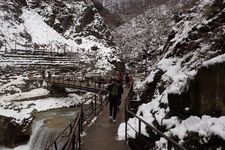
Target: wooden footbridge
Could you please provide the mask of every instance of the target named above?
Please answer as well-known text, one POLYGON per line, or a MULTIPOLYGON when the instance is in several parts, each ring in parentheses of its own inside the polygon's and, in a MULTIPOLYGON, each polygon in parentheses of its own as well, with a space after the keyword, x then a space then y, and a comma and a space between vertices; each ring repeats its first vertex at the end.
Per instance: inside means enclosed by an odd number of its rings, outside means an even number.
POLYGON ((67 88, 72 88, 81 90, 85 90, 86 91, 98 93, 99 92, 103 92, 105 91, 108 80, 102 80, 100 81, 96 80, 92 77, 88 78, 80 77, 71 77, 53 76, 55 77, 47 78, 44 80, 49 84, 47 85, 53 86, 57 86, 67 88))

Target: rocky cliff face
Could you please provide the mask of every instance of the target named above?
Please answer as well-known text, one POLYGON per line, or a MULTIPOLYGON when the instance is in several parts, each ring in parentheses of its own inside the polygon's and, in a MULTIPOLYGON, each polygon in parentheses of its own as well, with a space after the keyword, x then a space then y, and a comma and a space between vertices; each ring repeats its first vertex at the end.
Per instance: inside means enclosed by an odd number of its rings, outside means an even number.
MULTIPOLYGON (((114 29, 116 27, 117 27, 139 15, 143 13, 151 7, 159 6, 169 1, 164 0, 157 0, 159 1, 153 0, 93 0, 94 4, 95 3, 101 4, 104 9, 108 11, 104 11, 103 16, 109 26, 114 29)), ((174 1, 176 0, 172 0, 174 1)))
POLYGON ((27 125, 26 122, 26 120, 24 120, 24 123, 19 125, 20 124, 12 123, 13 118, 3 117, 5 116, 0 116, 0 143, 1 147, 2 145, 10 147, 14 147, 20 145, 20 144, 24 144, 28 141, 30 137, 31 131, 27 125))
MULTIPOLYGON (((157 56, 161 60, 150 66, 151 72, 144 82, 145 86, 139 88, 141 97, 144 104, 139 107, 137 114, 141 116, 155 126, 162 129, 162 131, 181 143, 188 149, 202 149, 224 147, 223 141, 225 140, 223 132, 225 128, 219 124, 224 124, 224 110, 224 104, 225 97, 224 92, 224 77, 225 29, 225 22, 224 18, 225 1, 221 0, 210 1, 202 0, 185 2, 181 9, 182 11, 177 15, 175 19, 166 42, 157 56)), ((163 141, 157 140, 155 147, 166 148, 168 146, 162 146, 163 141)))
MULTIPOLYGON (((83 36, 84 37, 92 35, 99 39, 103 39, 107 41, 112 43, 112 38, 109 31, 103 21, 97 10, 91 2, 81 1, 42 1, 30 0, 32 1, 18 0, 14 2, 8 1, 2 2, 1 8, 2 12, 2 17, 4 17, 6 21, 10 22, 12 25, 16 26, 24 22, 20 16, 23 12, 22 11, 22 7, 27 7, 38 13, 38 14, 42 16, 47 24, 58 32, 66 37, 71 39, 79 36, 79 37, 83 36), (4 15, 6 14, 12 14, 12 16, 8 15, 8 16, 4 15), (11 18, 6 18, 10 16, 11 18)), ((31 40, 25 29, 24 33, 20 33, 18 36, 22 38, 28 37, 27 41, 31 40)))
MULTIPOLYGON (((207 68, 202 66, 204 66, 204 62, 213 58, 215 59, 225 53, 223 43, 224 45, 224 20, 222 16, 224 16, 224 11, 223 13, 224 5, 221 1, 220 6, 216 3, 220 2, 216 1, 215 2, 204 7, 203 16, 203 20, 197 17, 189 20, 193 23, 192 28, 188 30, 186 35, 183 35, 178 38, 176 34, 174 38, 170 42, 171 47, 164 59, 177 58, 183 58, 180 63, 181 63, 181 68, 186 67, 182 72, 195 72, 196 70, 196 75, 194 75, 195 80, 194 86, 188 86, 193 83, 188 81, 192 75, 187 76, 183 83, 178 81, 177 80, 178 85, 177 88, 171 88, 170 93, 179 93, 179 95, 188 90, 193 90, 195 94, 188 98, 191 102, 193 104, 191 108, 199 107, 200 108, 194 111, 196 114, 196 111, 201 114, 206 114, 218 112, 222 112, 224 105, 220 105, 224 98, 224 96, 220 94, 220 88, 222 91, 224 82, 222 70, 224 64, 215 62, 207 68), (198 20, 203 22, 194 22, 198 20), (208 88, 212 88, 211 92, 207 87, 208 88), (182 40, 178 42, 178 39, 182 39, 182 40), (195 90, 191 89, 194 88, 195 90), (194 91, 197 90, 198 92, 194 91)), ((189 21, 188 17, 186 21, 181 20, 178 24, 184 24, 189 21)), ((182 32, 187 29, 183 28, 182 32)))
POLYGON ((106 9, 110 10, 110 12, 117 13, 138 13, 137 9, 138 10, 141 11, 141 9, 143 9, 147 7, 151 2, 152 1, 146 0, 96 0, 100 2, 101 2, 106 9))
POLYGON ((159 1, 153 0, 94 0, 101 2, 105 8, 109 10, 109 11, 114 13, 129 14, 138 14, 142 12, 147 8, 152 5, 156 5, 164 2, 166 1, 160 0, 159 1))
MULTIPOLYGON (((171 29, 175 22, 174 20, 179 12, 180 6, 178 5, 175 6, 175 2, 172 0, 163 3, 163 2, 159 4, 157 3, 147 10, 142 14, 134 18, 120 26, 116 28, 113 32, 114 37, 117 44, 123 52, 122 57, 129 59, 128 64, 130 70, 137 70, 138 73, 142 73, 151 69, 148 65, 152 65, 158 61, 162 57, 165 52, 164 48, 168 46, 161 46, 167 41, 167 37, 171 29)), ((178 1, 179 4, 182 4, 182 1, 178 1)))

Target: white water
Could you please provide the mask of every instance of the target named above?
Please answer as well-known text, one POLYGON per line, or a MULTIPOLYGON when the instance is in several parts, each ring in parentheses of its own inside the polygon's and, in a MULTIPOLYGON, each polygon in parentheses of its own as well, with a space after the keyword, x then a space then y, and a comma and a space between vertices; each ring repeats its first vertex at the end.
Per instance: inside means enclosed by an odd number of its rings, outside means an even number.
POLYGON ((33 141, 38 130, 42 127, 43 123, 43 120, 40 120, 36 121, 36 119, 32 125, 32 134, 28 143, 24 145, 23 145, 13 148, 0 147, 0 150, 31 150, 32 144, 33 146, 33 141))

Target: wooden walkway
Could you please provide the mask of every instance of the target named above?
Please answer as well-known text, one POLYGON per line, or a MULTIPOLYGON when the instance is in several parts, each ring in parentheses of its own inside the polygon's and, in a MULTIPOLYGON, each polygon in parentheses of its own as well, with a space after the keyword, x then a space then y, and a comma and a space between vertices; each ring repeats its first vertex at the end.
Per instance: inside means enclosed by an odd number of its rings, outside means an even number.
POLYGON ((84 142, 82 148, 82 149, 87 150, 129 150, 129 148, 125 141, 118 141, 117 138, 117 131, 120 123, 124 121, 124 101, 127 96, 128 92, 128 88, 124 88, 124 93, 122 98, 122 102, 120 108, 120 110, 118 111, 116 119, 117 119, 117 122, 113 123, 114 122, 109 122, 109 102, 107 106, 105 106, 103 110, 97 118, 97 119, 93 125, 86 130, 87 134, 84 138, 84 142))

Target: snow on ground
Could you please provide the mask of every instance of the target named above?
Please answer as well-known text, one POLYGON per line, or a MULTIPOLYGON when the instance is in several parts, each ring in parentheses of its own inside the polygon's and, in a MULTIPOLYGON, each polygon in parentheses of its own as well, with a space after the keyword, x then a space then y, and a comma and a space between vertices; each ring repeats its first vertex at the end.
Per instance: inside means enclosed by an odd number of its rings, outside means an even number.
POLYGON ((52 98, 41 99, 32 101, 8 101, 4 100, 0 107, 0 115, 8 117, 12 117, 13 119, 16 123, 20 123, 25 119, 30 119, 30 121, 32 120, 31 115, 32 112, 34 111, 41 112, 39 111, 44 111, 52 109, 67 107, 74 106, 80 103, 82 97, 75 94, 71 94, 69 97, 55 98, 52 97, 52 98))
POLYGON ((211 59, 207 61, 203 62, 203 66, 206 66, 213 65, 213 64, 225 62, 225 54, 221 54, 223 55, 220 55, 217 57, 211 59))
POLYGON ((195 132, 199 134, 199 136, 209 137, 213 134, 220 136, 221 138, 225 140, 225 118, 224 116, 217 118, 212 117, 204 115, 201 118, 196 116, 191 116, 185 120, 181 121, 183 122, 177 123, 178 122, 173 123, 175 127, 170 130, 170 134, 175 135, 177 135, 181 141, 183 140, 186 135, 187 137, 187 131, 191 132, 195 132))
MULTIPOLYGON (((217 118, 205 115, 201 117, 194 116, 190 116, 190 117, 184 120, 180 120, 175 116, 168 119, 164 119, 166 114, 169 110, 170 109, 163 109, 159 107, 160 102, 164 102, 167 101, 167 96, 163 95, 163 97, 159 96, 156 98, 152 100, 152 102, 146 104, 142 104, 139 108, 137 115, 142 118, 150 124, 152 125, 153 121, 156 119, 158 123, 162 123, 159 125, 166 125, 169 130, 169 131, 164 134, 168 135, 179 136, 177 137, 181 140, 180 141, 178 141, 182 143, 184 138, 186 137, 188 132, 195 132, 199 134, 199 136, 209 137, 213 135, 217 135, 223 139, 225 140, 225 118, 224 116, 217 118)), ((133 126, 132 127, 128 126, 127 130, 129 138, 135 138, 136 135, 134 130, 131 128, 134 128, 137 132, 139 128, 138 121, 136 118, 129 118, 128 123, 133 126)), ((121 140, 125 140, 125 123, 121 123, 119 128, 118 131, 118 139, 121 140)), ((145 127, 142 123, 141 127, 142 131, 141 131, 144 135, 148 136, 148 135, 145 129, 145 127)), ((155 143, 160 143, 160 140, 155 143)))
POLYGON ((20 89, 15 87, 15 85, 20 85, 25 84, 24 79, 27 79, 27 77, 18 76, 16 77, 17 79, 16 80, 12 79, 9 80, 11 81, 7 83, 2 85, 1 87, 0 85, 0 93, 4 92, 5 90, 14 88, 14 90, 18 90, 16 91, 21 92, 21 90, 20 89))
POLYGON ((57 32, 52 28, 45 23, 43 18, 37 13, 31 10, 28 10, 25 8, 24 7, 22 17, 25 22, 24 21, 24 25, 27 31, 31 36, 32 38, 32 42, 39 44, 48 44, 52 42, 52 41, 56 41, 66 43, 66 39, 64 38, 57 32))
POLYGON ((0 97, 1 101, 15 101, 19 100, 24 99, 35 97, 41 96, 49 94, 49 91, 47 89, 39 88, 37 89, 35 89, 28 92, 17 93, 12 95, 4 95, 0 97))
POLYGON ((20 88, 19 88, 15 86, 21 85, 25 85, 25 80, 29 79, 27 77, 17 76, 17 78, 15 79, 10 79, 10 81, 6 84, 2 84, 4 85, 0 86, 0 90, 3 94, 5 92, 3 91, 11 90, 16 91, 19 93, 9 94, 5 94, 1 96, 0 97, 0 115, 3 116, 10 117, 17 123, 21 123, 24 119, 28 119, 32 120, 31 115, 32 111, 45 111, 51 109, 74 106, 78 104, 82 101, 83 97, 73 93, 68 95, 68 97, 60 98, 48 98, 36 100, 32 100, 32 98, 42 96, 48 95, 49 91, 45 89, 41 88, 36 88, 30 91, 26 92, 22 92, 20 88), (26 99, 31 99, 29 100, 24 100, 26 99))

